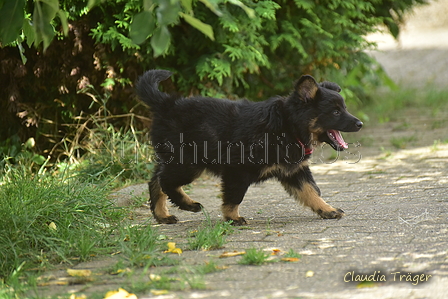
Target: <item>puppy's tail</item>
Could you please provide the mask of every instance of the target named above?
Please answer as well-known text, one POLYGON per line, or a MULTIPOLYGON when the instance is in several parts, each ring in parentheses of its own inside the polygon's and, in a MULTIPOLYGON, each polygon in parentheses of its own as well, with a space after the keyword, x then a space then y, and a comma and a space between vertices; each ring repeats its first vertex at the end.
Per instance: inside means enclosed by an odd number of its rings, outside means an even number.
POLYGON ((165 70, 149 70, 142 75, 139 79, 136 85, 137 94, 141 100, 151 107, 155 109, 159 108, 161 105, 165 104, 164 102, 172 96, 158 90, 158 86, 160 82, 165 80, 169 78, 172 74, 172 72, 165 70))

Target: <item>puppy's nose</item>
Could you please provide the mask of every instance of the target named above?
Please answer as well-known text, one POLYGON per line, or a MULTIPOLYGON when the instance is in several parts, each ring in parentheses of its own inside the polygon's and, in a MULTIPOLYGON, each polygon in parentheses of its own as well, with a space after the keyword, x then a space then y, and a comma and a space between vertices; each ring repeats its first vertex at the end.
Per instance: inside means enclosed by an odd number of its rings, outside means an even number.
POLYGON ((359 120, 357 120, 355 124, 355 126, 359 129, 361 129, 363 125, 363 124, 364 123, 359 120))

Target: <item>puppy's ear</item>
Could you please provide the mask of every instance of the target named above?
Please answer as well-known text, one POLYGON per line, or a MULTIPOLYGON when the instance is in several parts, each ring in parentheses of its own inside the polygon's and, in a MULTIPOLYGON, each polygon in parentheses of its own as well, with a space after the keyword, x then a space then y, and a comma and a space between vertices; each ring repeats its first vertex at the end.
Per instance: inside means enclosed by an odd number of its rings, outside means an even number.
POLYGON ((319 82, 319 86, 332 90, 333 90, 339 93, 341 91, 341 87, 337 84, 333 82, 325 81, 320 83, 319 82))
POLYGON ((308 102, 314 99, 319 88, 319 87, 317 83, 313 77, 309 75, 304 75, 299 79, 295 85, 295 90, 298 94, 301 100, 305 102, 308 102))

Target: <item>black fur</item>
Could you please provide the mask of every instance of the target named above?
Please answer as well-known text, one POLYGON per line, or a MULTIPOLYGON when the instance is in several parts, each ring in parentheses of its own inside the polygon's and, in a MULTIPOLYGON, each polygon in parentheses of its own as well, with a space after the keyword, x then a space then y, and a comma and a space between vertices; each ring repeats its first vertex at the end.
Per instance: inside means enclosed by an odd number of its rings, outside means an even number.
POLYGON ((340 218, 343 214, 342 210, 332 208, 321 199, 319 190, 306 163, 310 156, 314 143, 327 142, 336 150, 343 150, 346 145, 341 138, 336 138, 340 131, 351 132, 358 131, 362 126, 362 122, 347 112, 343 98, 338 93, 341 89, 337 84, 330 82, 317 83, 311 76, 303 76, 295 83, 293 92, 287 97, 275 97, 262 102, 252 102, 245 100, 235 101, 197 96, 188 98, 163 93, 158 90, 158 83, 170 77, 171 72, 163 70, 152 70, 145 73, 137 82, 137 91, 140 98, 149 105, 153 113, 151 136, 158 164, 150 184, 150 205, 155 217, 160 223, 176 223, 178 218, 168 214, 166 207, 166 196, 181 209, 197 212, 201 209, 200 204, 192 200, 182 191, 181 186, 190 183, 206 169, 222 178, 223 206, 224 218, 238 224, 246 223, 243 217, 239 216, 238 207, 250 185, 274 177, 278 179, 290 194, 324 218, 340 218))

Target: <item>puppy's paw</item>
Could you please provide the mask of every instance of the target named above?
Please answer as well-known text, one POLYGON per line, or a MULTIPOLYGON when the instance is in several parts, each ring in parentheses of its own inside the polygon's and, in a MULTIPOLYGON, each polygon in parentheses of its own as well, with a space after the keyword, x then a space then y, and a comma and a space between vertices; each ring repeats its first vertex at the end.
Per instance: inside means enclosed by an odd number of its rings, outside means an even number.
POLYGON ((197 212, 203 211, 202 210, 203 206, 198 202, 192 202, 194 203, 185 204, 181 206, 178 207, 181 209, 186 211, 197 212))
POLYGON ((236 226, 240 226, 247 225, 247 221, 242 217, 239 217, 235 219, 231 219, 229 218, 225 220, 228 221, 232 221, 231 224, 231 225, 236 226))
POLYGON ((178 222, 178 218, 177 217, 173 215, 169 215, 169 216, 161 218, 162 217, 156 217, 157 222, 161 224, 174 224, 178 222))
POLYGON ((326 211, 318 210, 317 213, 320 216, 324 219, 340 219, 345 215, 343 210, 341 209, 337 209, 330 211, 326 211))

